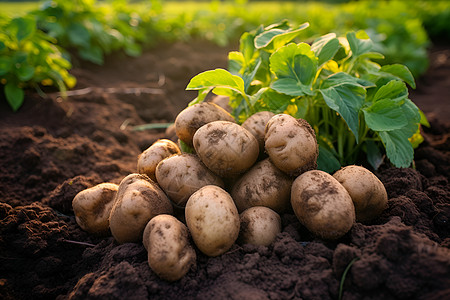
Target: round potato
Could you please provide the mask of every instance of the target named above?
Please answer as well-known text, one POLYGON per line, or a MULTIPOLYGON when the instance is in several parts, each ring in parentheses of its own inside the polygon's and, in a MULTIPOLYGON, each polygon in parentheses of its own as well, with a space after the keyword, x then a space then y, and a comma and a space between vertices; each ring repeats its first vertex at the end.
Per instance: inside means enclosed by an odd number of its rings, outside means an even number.
POLYGON ((312 170, 304 173, 295 179, 292 186, 291 195, 291 204, 295 214, 301 223, 312 233, 322 238, 331 240, 340 238, 350 230, 355 221, 355 209, 351 198, 348 192, 334 177, 327 173, 319 170, 312 170))
POLYGON ((155 171, 158 164, 162 160, 175 154, 180 154, 181 152, 177 144, 171 140, 165 139, 159 139, 148 148, 139 155, 137 165, 137 171, 141 174, 145 174, 150 177, 150 179, 156 181, 155 171))
POLYGON ((196 264, 196 253, 189 241, 189 235, 187 227, 173 216, 165 214, 161 214, 151 219, 146 226, 143 235, 143 243, 148 252, 148 263, 151 269, 161 278, 170 281, 175 281, 180 279, 188 272, 190 268, 196 264))
POLYGON ((258 142, 260 150, 260 154, 264 152, 264 147, 265 141, 264 143, 265 133, 265 127, 267 123, 275 114, 269 111, 261 111, 250 116, 241 126, 246 129, 255 136, 258 142))
POLYGON ((379 216, 387 206, 388 198, 386 190, 382 182, 369 170, 363 167, 354 165, 350 165, 343 168, 334 173, 333 177, 344 186, 352 198, 355 208, 357 221, 364 222, 372 220, 379 216))
POLYGON ((229 106, 230 99, 228 96, 216 95, 215 95, 209 102, 213 103, 219 106, 225 110, 230 113, 232 112, 232 109, 230 105, 229 106))
POLYGON ((224 121, 235 122, 235 121, 232 115, 219 106, 213 103, 207 102, 203 102, 189 106, 179 113, 175 120, 175 128, 176 134, 182 142, 192 147, 193 142, 192 142, 194 134, 198 129, 204 125, 213 121, 224 120, 224 121))
POLYGON ((274 166, 274 164, 267 158, 257 163, 240 178, 233 186, 231 191, 231 195, 236 204, 237 208, 241 212, 248 208, 255 206, 264 206, 270 208, 279 213, 282 213, 290 207, 290 196, 293 179, 274 166))
POLYGON ((142 237, 143 232, 146 225, 154 216, 161 214, 173 214, 173 208, 170 201, 158 185, 147 176, 142 174, 130 174, 123 179, 119 186, 110 215, 110 229, 113 236, 118 243, 135 242, 139 241, 142 237))
POLYGON ((74 198, 72 202, 72 206, 77 224, 84 230, 92 234, 105 235, 109 233, 109 217, 111 209, 113 205, 114 198, 118 190, 118 185, 111 183, 102 183, 79 192, 74 198))
POLYGON ((232 177, 244 172, 252 166, 258 158, 259 152, 259 147, 256 138, 248 131, 239 125, 235 123, 224 121, 214 121, 199 128, 195 134, 193 139, 195 151, 201 160, 208 168, 221 177, 232 177))
POLYGON ((205 254, 212 257, 225 253, 234 243, 239 236, 240 223, 239 214, 231 196, 224 190, 218 186, 210 185, 200 189, 192 195, 187 202, 185 210, 185 216, 187 225, 194 241, 199 250, 205 254))
POLYGON ((265 130, 265 150, 276 167, 291 176, 297 176, 306 171, 317 168, 318 146, 314 131, 310 125, 303 119, 298 119, 286 114, 279 114, 272 117, 267 124, 265 130))
POLYGON ((241 227, 239 237, 239 242, 242 244, 248 244, 268 246, 275 240, 277 234, 281 232, 281 218, 276 212, 269 208, 261 206, 255 206, 247 209, 240 214, 241 227))
POLYGON ((200 160, 196 155, 184 153, 185 154, 175 155, 170 157, 160 162, 156 169, 156 175, 157 181, 161 187, 172 201, 179 206, 184 207, 189 197, 196 191, 202 187, 208 185, 216 185, 223 188, 224 184, 221 178, 208 169, 200 160))

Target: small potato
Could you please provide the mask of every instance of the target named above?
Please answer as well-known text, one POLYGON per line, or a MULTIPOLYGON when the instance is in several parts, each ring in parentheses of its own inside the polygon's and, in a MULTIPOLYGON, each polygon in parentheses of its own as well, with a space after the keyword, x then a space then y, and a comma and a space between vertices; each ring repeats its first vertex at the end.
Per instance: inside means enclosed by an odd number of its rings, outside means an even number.
POLYGON ((271 118, 267 124, 265 130, 265 149, 274 165, 284 172, 291 176, 297 176, 306 171, 317 168, 318 146, 314 131, 310 125, 303 119, 298 119, 286 114, 278 114, 271 118))
POLYGON ((170 201, 158 185, 147 176, 142 174, 130 174, 123 179, 119 186, 110 215, 110 225, 111 233, 118 243, 135 242, 139 241, 142 237, 143 232, 146 225, 154 216, 161 214, 173 214, 173 209, 170 201))
POLYGON ((187 227, 173 216, 165 214, 161 214, 151 219, 146 226, 143 235, 143 243, 148 252, 148 263, 151 269, 161 278, 170 281, 175 281, 180 279, 188 272, 190 268, 196 264, 196 253, 189 241, 189 235, 187 227))
POLYGON ((244 172, 252 166, 258 158, 259 152, 259 147, 256 138, 248 131, 239 125, 235 123, 224 121, 214 121, 199 128, 195 134, 193 139, 195 151, 201 160, 208 168, 221 177, 232 177, 244 172))
POLYGON ((208 102, 209 102, 213 103, 219 106, 225 110, 230 113, 232 112, 232 109, 230 105, 229 106, 230 99, 228 96, 216 95, 208 102))
POLYGON ((196 191, 202 187, 208 185, 216 185, 223 188, 224 184, 221 178, 208 169, 200 160, 196 155, 184 153, 185 154, 175 155, 170 157, 160 162, 156 169, 156 177, 160 186, 174 203, 179 206, 184 207, 189 197, 196 191))
POLYGON ((247 209, 240 214, 241 229, 239 236, 239 242, 242 244, 248 244, 268 246, 275 240, 277 234, 281 232, 281 218, 276 212, 269 208, 261 206, 255 206, 247 209))
POLYGON ((275 114, 269 111, 261 111, 250 116, 241 126, 246 129, 255 136, 259 144, 260 149, 260 153, 264 153, 264 147, 265 141, 264 143, 265 133, 265 127, 267 123, 275 114))
POLYGON ((235 121, 232 115, 219 106, 213 103, 207 102, 201 102, 188 107, 179 113, 175 120, 175 127, 176 135, 187 145, 192 147, 193 141, 193 137, 195 133, 198 129, 204 125, 213 121, 224 120, 224 121, 235 122, 235 121))
POLYGON ((137 165, 137 171, 141 174, 145 174, 150 177, 153 181, 156 181, 155 173, 156 167, 160 161, 172 155, 181 153, 180 149, 176 143, 170 140, 166 139, 159 139, 148 148, 139 155, 137 165))
POLYGON ((355 209, 351 197, 345 188, 332 176, 325 172, 318 170, 312 170, 304 173, 295 179, 292 186, 291 195, 291 204, 295 214, 301 223, 312 233, 322 238, 331 240, 340 238, 350 230, 355 220, 355 209))
POLYGON ((111 183, 102 183, 79 192, 74 198, 72 202, 72 206, 77 224, 84 230, 93 234, 105 235, 109 233, 109 217, 111 209, 113 205, 114 198, 118 190, 118 185, 111 183))
POLYGON ((185 210, 185 216, 187 225, 194 241, 199 250, 205 254, 212 257, 225 253, 234 243, 239 236, 240 223, 239 214, 231 196, 224 190, 218 186, 210 185, 200 189, 192 195, 187 202, 185 210))
POLYGON ((372 220, 378 217, 387 206, 388 196, 385 188, 382 182, 369 170, 363 167, 354 165, 350 165, 343 168, 334 173, 333 177, 344 186, 352 198, 355 208, 357 221, 363 222, 372 220))
POLYGON ((290 196, 293 179, 274 166, 274 165, 268 158, 257 163, 240 178, 233 186, 231 191, 231 195, 236 204, 237 208, 241 212, 248 208, 255 206, 264 206, 270 208, 279 213, 282 213, 290 207, 290 196))

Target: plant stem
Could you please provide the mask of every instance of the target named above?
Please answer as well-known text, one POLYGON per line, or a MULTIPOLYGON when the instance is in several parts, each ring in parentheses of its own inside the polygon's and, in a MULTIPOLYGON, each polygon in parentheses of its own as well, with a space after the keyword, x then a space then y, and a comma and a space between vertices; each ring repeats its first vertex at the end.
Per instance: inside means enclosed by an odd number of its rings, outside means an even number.
POLYGON ((343 288, 346 276, 352 265, 358 260, 359 260, 359 257, 357 257, 350 261, 350 262, 347 266, 342 275, 340 283, 339 292, 339 298, 337 299, 341 300, 342 298, 343 292, 343 288))

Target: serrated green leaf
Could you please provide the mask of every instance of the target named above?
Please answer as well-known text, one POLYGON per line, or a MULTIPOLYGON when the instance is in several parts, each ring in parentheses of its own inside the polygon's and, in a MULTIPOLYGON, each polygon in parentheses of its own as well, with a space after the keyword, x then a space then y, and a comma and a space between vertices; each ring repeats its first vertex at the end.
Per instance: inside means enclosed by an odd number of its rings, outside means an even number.
POLYGON ((408 90, 404 82, 397 80, 391 80, 386 84, 380 87, 375 94, 373 100, 374 102, 377 101, 384 99, 388 99, 392 101, 400 101, 406 99, 408 95, 408 90))
POLYGON ((408 138, 409 138, 408 133, 401 129, 397 130, 379 132, 379 135, 385 145, 387 157, 391 162, 395 166, 399 168, 406 168, 410 166, 413 160, 414 152, 413 148, 408 138))
POLYGON ((8 103, 13 110, 13 111, 17 111, 21 106, 23 104, 24 98, 24 91, 16 85, 13 83, 7 83, 4 88, 5 95, 8 103))
POLYGON ((266 110, 270 111, 274 113, 281 113, 285 111, 287 107, 291 102, 290 101, 292 97, 284 94, 281 94, 271 88, 267 88, 260 96, 258 101, 255 106, 257 111, 262 111, 266 110))
POLYGON ((26 81, 30 80, 33 76, 35 71, 34 67, 30 65, 22 64, 17 70, 17 75, 20 80, 25 82, 26 81))
POLYGON ((409 137, 411 137, 416 131, 420 123, 420 119, 421 119, 419 110, 415 104, 409 99, 406 99, 401 107, 403 111, 403 113, 408 121, 408 125, 403 128, 408 135, 409 133, 409 137))
POLYGON ((275 50, 291 41, 297 37, 305 28, 309 27, 309 23, 302 23, 298 28, 294 29, 285 29, 275 28, 265 31, 261 33, 255 37, 254 44, 256 49, 260 49, 264 48, 267 50, 275 50))
POLYGON ((314 95, 312 94, 314 94, 312 90, 302 85, 296 80, 292 78, 282 78, 273 82, 270 87, 277 92, 292 96, 314 95))
POLYGON ((352 52, 352 57, 357 57, 372 50, 373 46, 373 42, 370 39, 366 38, 361 38, 364 36, 358 35, 357 37, 357 33, 353 32, 349 32, 346 36, 350 47, 352 52))
POLYGON ((334 33, 330 33, 319 38, 315 40, 311 46, 311 50, 315 52, 315 54, 318 58, 318 63, 319 67, 320 67, 327 62, 332 59, 339 49, 340 45, 339 41, 334 33))
POLYGON ((226 70, 222 69, 216 69, 214 70, 206 71, 199 74, 192 78, 186 88, 188 90, 196 90, 205 88, 210 87, 216 87, 232 89, 233 90, 244 95, 245 93, 244 80, 240 77, 232 74, 226 70))
POLYGON ((332 173, 340 169, 341 165, 339 161, 333 153, 327 149, 323 145, 319 145, 319 153, 317 161, 317 169, 320 170, 330 173, 332 173))
POLYGON ((414 79, 414 77, 410 71, 405 65, 397 64, 394 64, 390 65, 385 65, 381 67, 380 72, 390 74, 404 81, 413 88, 415 89, 416 87, 414 79))
POLYGON ((364 116, 367 126, 371 129, 375 131, 388 131, 402 128, 408 124, 408 122, 401 106, 402 103, 392 101, 388 99, 384 99, 372 103, 372 105, 363 109, 364 116))
POLYGON ((88 49, 90 47, 90 43, 91 35, 89 31, 82 24, 78 23, 71 23, 67 29, 67 33, 69 40, 73 45, 81 47, 88 49))

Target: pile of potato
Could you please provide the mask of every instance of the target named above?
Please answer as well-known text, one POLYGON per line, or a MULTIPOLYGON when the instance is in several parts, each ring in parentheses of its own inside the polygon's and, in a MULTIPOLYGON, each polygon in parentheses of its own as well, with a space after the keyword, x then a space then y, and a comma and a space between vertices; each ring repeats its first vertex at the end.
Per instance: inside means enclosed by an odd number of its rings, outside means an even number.
POLYGON ((196 249, 209 256, 218 256, 229 250, 235 242, 269 246, 281 231, 281 213, 293 211, 303 225, 316 236, 323 239, 338 239, 348 232, 356 221, 366 222, 376 218, 387 205, 387 195, 384 186, 372 172, 360 166, 346 166, 332 175, 317 169, 318 147, 314 131, 306 121, 284 114, 275 115, 269 112, 255 113, 240 126, 229 113, 214 103, 204 102, 187 107, 175 120, 175 132, 181 142, 193 148, 195 154, 181 152, 179 145, 168 139, 158 140, 138 157, 137 172, 126 176, 119 185, 104 183, 80 192, 73 200, 73 208, 77 221, 81 228, 94 234, 106 234, 110 232, 118 243, 142 242, 148 252, 148 263, 152 270, 165 280, 174 281, 183 277, 196 262, 196 249))

